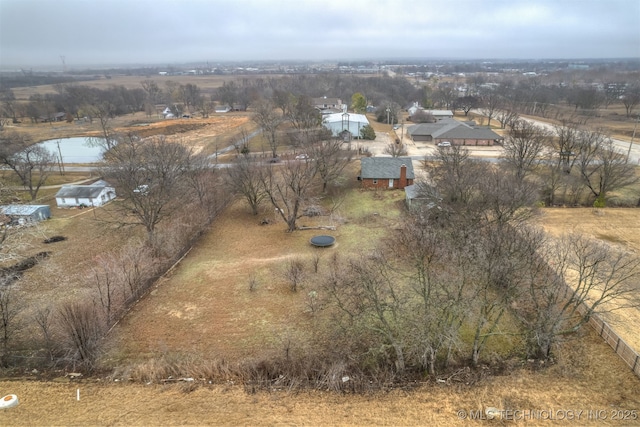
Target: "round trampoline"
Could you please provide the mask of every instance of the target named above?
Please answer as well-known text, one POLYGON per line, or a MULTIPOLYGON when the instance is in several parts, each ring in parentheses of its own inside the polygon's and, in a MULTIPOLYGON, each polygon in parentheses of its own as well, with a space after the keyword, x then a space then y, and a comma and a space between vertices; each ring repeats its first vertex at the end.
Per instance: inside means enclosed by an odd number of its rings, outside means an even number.
POLYGON ((332 245, 335 243, 335 239, 333 236, 325 235, 318 235, 310 239, 310 243, 315 246, 320 247, 327 247, 332 245))

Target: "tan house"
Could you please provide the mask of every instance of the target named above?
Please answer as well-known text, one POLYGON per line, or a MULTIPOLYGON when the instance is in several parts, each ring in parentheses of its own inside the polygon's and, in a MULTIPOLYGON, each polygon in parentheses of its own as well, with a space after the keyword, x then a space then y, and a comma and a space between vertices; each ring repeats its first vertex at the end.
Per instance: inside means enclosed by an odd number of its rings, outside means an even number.
POLYGON ((321 111, 329 110, 332 112, 337 112, 342 111, 343 106, 342 101, 338 98, 329 98, 325 96, 320 98, 313 98, 312 101, 314 107, 321 111))

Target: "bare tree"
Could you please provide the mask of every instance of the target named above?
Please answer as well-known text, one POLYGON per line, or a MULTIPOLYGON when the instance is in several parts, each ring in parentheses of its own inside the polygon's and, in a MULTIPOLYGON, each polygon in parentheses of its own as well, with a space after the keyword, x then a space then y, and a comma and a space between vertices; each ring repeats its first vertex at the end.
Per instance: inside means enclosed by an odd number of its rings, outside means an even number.
POLYGON ((336 307, 337 313, 332 322, 352 340, 356 340, 354 334, 363 335, 364 331, 372 336, 364 344, 364 351, 375 357, 385 357, 389 348, 392 352, 396 371, 402 373, 406 367, 405 355, 406 351, 405 315, 406 291, 398 280, 397 274, 392 270, 379 252, 369 257, 361 256, 345 261, 334 258, 330 264, 331 269, 323 285, 323 292, 328 295, 329 303, 336 307))
POLYGON ((295 129, 301 132, 307 130, 312 130, 320 128, 322 125, 322 118, 319 111, 313 104, 312 99, 308 96, 302 95, 297 98, 292 106, 288 108, 286 117, 295 129))
POLYGON ((385 146, 384 151, 385 154, 389 154, 393 157, 401 157, 406 156, 409 154, 405 145, 401 143, 390 143, 385 146))
POLYGON ((538 239, 533 246, 536 251, 529 259, 531 266, 529 273, 523 276, 528 281, 524 298, 516 312, 526 328, 529 357, 546 358, 550 357, 554 346, 565 337, 575 333, 595 314, 603 314, 623 307, 638 306, 637 287, 637 280, 640 275, 640 258, 622 250, 616 249, 601 241, 570 233, 550 242, 538 239))
POLYGON ((626 88, 623 96, 622 97, 622 101, 625 108, 627 117, 631 117, 632 112, 637 106, 640 102, 640 84, 636 83, 626 88))
POLYGON ((155 227, 165 218, 185 203, 184 197, 188 192, 185 175, 189 165, 190 153, 183 145, 167 141, 164 137, 159 137, 143 140, 133 134, 126 137, 120 137, 117 145, 105 153, 104 163, 102 169, 104 178, 114 181, 120 195, 126 200, 120 205, 123 215, 120 221, 122 225, 141 225, 146 228, 149 243, 153 242, 155 227))
MULTIPOLYGON (((477 189, 477 185, 479 177, 486 169, 486 165, 471 158, 468 149, 458 146, 440 147, 437 152, 436 157, 436 162, 433 168, 432 177, 438 192, 443 199, 449 204, 457 204, 464 205, 470 202, 477 189)), ((427 167, 430 163, 429 159, 425 158, 424 162, 427 167)))
POLYGON ((234 108, 239 99, 239 89, 238 85, 233 81, 228 82, 223 82, 223 86, 218 88, 216 97, 224 104, 228 105, 230 108, 234 108))
POLYGON ((434 94, 434 98, 435 102, 443 108, 448 109, 452 109, 455 100, 457 96, 456 90, 454 86, 449 84, 440 84, 434 94))
POLYGON ((114 130, 111 124, 116 114, 116 109, 114 105, 108 101, 97 101, 83 106, 83 113, 87 115, 92 122, 94 118, 99 120, 101 132, 100 138, 91 138, 90 140, 91 144, 102 147, 107 151, 116 145, 118 136, 114 130))
POLYGON ((407 325, 407 331, 410 335, 408 348, 410 357, 433 376, 436 372, 436 365, 439 358, 445 366, 450 359, 452 351, 460 345, 459 331, 465 320, 468 306, 465 301, 469 282, 463 275, 459 275, 448 238, 440 227, 435 227, 421 215, 411 217, 395 232, 389 248, 398 253, 402 253, 401 259, 408 264, 406 272, 409 288, 415 297, 408 299, 407 311, 410 321, 407 325))
POLYGON ((52 314, 53 312, 51 306, 44 306, 37 309, 35 314, 34 319, 40 330, 41 331, 44 342, 45 349, 47 350, 50 360, 53 361, 54 357, 54 340, 55 340, 52 327, 52 314))
POLYGON ((563 188, 568 188, 575 179, 571 174, 577 160, 578 144, 577 136, 579 131, 574 125, 564 124, 555 127, 555 135, 549 139, 550 144, 543 156, 543 161, 540 170, 544 188, 545 203, 550 206, 556 202, 556 194, 563 188))
POLYGON ((578 136, 579 132, 576 126, 572 124, 565 123, 554 127, 555 133, 557 137, 552 139, 554 153, 551 153, 554 159, 556 159, 556 165, 564 170, 565 173, 570 174, 577 158, 576 154, 579 150, 578 136))
POLYGON ((483 88, 480 92, 480 103, 482 114, 488 118, 487 126, 490 126, 492 119, 502 104, 502 98, 497 90, 493 88, 483 88))
POLYGON ((4 272, 0 277, 0 339, 2 343, 3 366, 5 363, 4 357, 8 352, 9 342, 17 326, 14 321, 16 317, 22 309, 21 299, 15 293, 14 286, 12 283, 14 279, 4 272))
POLYGON ((146 95, 147 101, 152 105, 158 104, 161 100, 162 96, 162 90, 155 81, 150 79, 146 79, 141 82, 141 85, 146 95))
POLYGON ((467 95, 462 97, 457 98, 454 102, 453 107, 456 110, 462 110, 466 117, 469 112, 473 109, 477 108, 480 104, 480 99, 474 96, 467 95))
POLYGON ((317 174, 322 182, 322 191, 326 192, 329 184, 336 183, 343 178, 343 170, 351 161, 353 157, 353 151, 347 149, 343 149, 343 144, 341 140, 334 138, 327 138, 306 147, 308 156, 314 163, 317 174))
POLYGON ((69 301, 62 303, 57 312, 57 320, 68 349, 71 353, 71 357, 76 360, 89 369, 93 369, 99 353, 102 338, 104 333, 103 324, 97 315, 93 303, 86 300, 81 300, 77 301, 69 301))
POLYGON ((262 180, 262 169, 265 167, 250 156, 240 155, 232 166, 226 168, 226 179, 227 187, 233 193, 238 194, 246 199, 251 209, 252 215, 257 215, 259 211, 259 207, 267 195, 264 188, 262 180))
POLYGON ((618 151, 611 140, 599 132, 585 131, 580 131, 578 135, 578 150, 577 161, 582 179, 595 198, 604 201, 608 193, 638 182, 638 178, 634 172, 634 166, 629 164, 625 154, 618 151))
POLYGON ((15 172, 24 187, 28 189, 32 201, 35 200, 39 191, 51 174, 56 163, 55 155, 50 152, 40 145, 32 145, 27 137, 17 133, 3 133, 0 142, 0 163, 5 165, 15 172))
MULTIPOLYGON (((296 101, 292 94, 288 91, 277 87, 273 89, 272 100, 275 106, 281 109, 283 117, 288 117, 288 116, 296 101)), ((270 79, 270 83, 273 85, 275 81, 270 79)))
POLYGON ((9 117, 13 123, 17 123, 17 113, 18 107, 15 95, 12 89, 1 86, 0 89, 0 112, 2 112, 1 116, 9 117))
POLYGON ((91 281, 95 291, 94 304, 102 310, 105 331, 108 330, 111 326, 119 317, 125 305, 124 293, 122 287, 122 283, 118 281, 116 274, 114 272, 108 259, 98 258, 96 264, 92 269, 92 276, 91 281))
POLYGON ((201 92, 200 88, 196 85, 191 83, 184 85, 180 85, 181 96, 186 108, 186 111, 190 113, 190 107, 197 105, 198 101, 201 97, 201 92))
POLYGON ((438 120, 430 113, 427 113, 427 112, 421 109, 418 109, 412 116, 411 114, 410 120, 415 123, 434 123, 438 120))
POLYGON ((514 106, 508 106, 507 107, 497 111, 496 117, 498 121, 499 120, 501 124, 501 128, 504 129, 511 126, 515 122, 520 119, 519 114, 514 106))
POLYGON ((277 112, 272 102, 266 99, 263 99, 255 104, 255 112, 252 119, 259 125, 267 141, 272 153, 273 158, 277 158, 277 148, 279 144, 277 136, 277 130, 282 120, 281 116, 277 112))
POLYGON ((210 114, 214 111, 215 103, 211 100, 204 96, 200 96, 195 104, 200 111, 201 114, 203 118, 209 118, 210 114))
POLYGON ((209 156, 201 152, 196 154, 190 153, 188 160, 188 164, 184 172, 184 177, 186 188, 190 193, 194 194, 200 206, 206 213, 209 221, 215 218, 223 208, 227 206, 230 200, 230 195, 227 190, 227 187, 220 185, 221 180, 223 179, 211 163, 209 156))
POLYGON ((282 164, 276 165, 272 164, 262 170, 261 179, 263 187, 277 214, 287 223, 288 231, 293 232, 297 227, 297 221, 301 216, 303 205, 308 202, 313 194, 315 183, 316 167, 314 162, 308 159, 302 162, 296 161, 288 161, 282 164))
POLYGON ((282 273, 282 275, 289 284, 290 288, 292 292, 296 292, 301 285, 304 279, 305 274, 304 263, 301 259, 295 258, 291 258, 288 262, 282 273))
POLYGON ((550 134, 544 129, 524 120, 517 120, 511 127, 507 137, 504 142, 504 149, 503 160, 508 166, 514 170, 516 179, 522 180, 535 170, 542 159, 541 156, 545 147, 549 145, 550 134))

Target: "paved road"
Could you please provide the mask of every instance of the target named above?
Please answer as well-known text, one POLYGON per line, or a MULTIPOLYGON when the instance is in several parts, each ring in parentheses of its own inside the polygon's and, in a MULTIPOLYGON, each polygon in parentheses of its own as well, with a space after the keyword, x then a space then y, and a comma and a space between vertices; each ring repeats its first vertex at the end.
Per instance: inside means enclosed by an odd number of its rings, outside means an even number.
MULTIPOLYGON (((640 164, 640 142, 637 137, 631 144, 631 137, 629 140, 611 139, 614 145, 623 155, 629 155, 629 162, 636 164, 640 164)), ((555 127, 551 124, 542 120, 522 117, 520 118, 550 131, 555 133, 555 127)), ((473 113, 479 115, 484 115, 478 110, 473 110, 473 113)))

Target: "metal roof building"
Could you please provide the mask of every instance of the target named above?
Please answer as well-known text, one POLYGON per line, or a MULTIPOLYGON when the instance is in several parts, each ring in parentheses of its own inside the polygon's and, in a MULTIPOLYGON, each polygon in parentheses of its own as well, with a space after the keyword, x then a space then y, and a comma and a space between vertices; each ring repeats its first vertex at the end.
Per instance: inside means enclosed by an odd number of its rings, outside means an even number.
POLYGON ((335 113, 333 114, 324 115, 323 122, 324 126, 331 130, 331 131, 334 136, 338 136, 345 131, 349 131, 352 138, 360 138, 360 128, 370 124, 366 116, 362 114, 350 113, 335 113))
POLYGON ((50 207, 47 205, 19 205, 15 204, 13 205, 6 205, 0 206, 0 213, 16 220, 22 219, 28 221, 40 221, 48 219, 51 217, 50 207))

